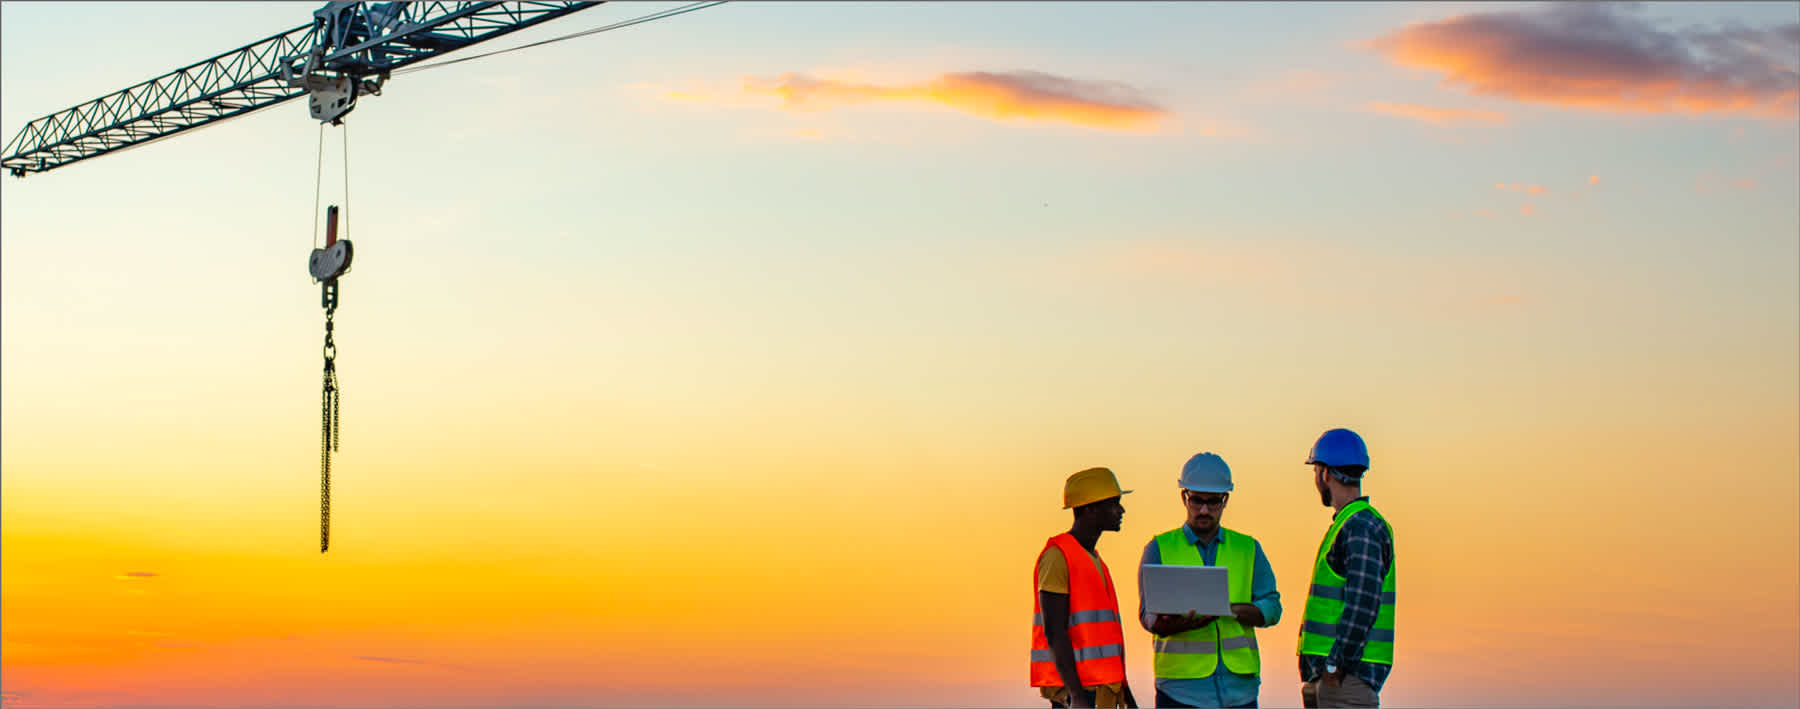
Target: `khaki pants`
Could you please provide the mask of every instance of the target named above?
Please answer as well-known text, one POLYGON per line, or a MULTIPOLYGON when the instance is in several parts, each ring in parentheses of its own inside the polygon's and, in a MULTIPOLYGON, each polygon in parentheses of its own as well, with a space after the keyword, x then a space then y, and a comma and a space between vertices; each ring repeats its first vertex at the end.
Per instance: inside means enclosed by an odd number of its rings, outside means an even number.
MULTIPOLYGON (((1087 691, 1092 693, 1093 705, 1097 709, 1124 709, 1125 705, 1123 691, 1116 692, 1107 686, 1100 686, 1087 691)), ((1055 692, 1056 696, 1050 698, 1053 707, 1061 708, 1070 706, 1069 701, 1069 693, 1066 687, 1058 687, 1055 692)))
POLYGON ((1346 676, 1340 685, 1334 688, 1325 684, 1320 680, 1304 683, 1302 687, 1303 706, 1307 709, 1372 708, 1379 707, 1379 696, 1372 686, 1358 676, 1346 676))

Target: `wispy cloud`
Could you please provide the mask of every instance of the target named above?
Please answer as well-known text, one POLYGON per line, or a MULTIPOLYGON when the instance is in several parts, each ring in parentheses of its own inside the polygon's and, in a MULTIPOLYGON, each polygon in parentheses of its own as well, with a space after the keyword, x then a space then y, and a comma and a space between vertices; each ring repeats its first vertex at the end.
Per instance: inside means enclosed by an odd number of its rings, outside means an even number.
POLYGON ((115 579, 129 581, 142 580, 159 577, 160 573, 152 572, 133 571, 124 573, 115 577, 115 579))
POLYGON ((1505 114, 1487 110, 1442 108, 1415 104, 1401 104, 1382 101, 1375 101, 1365 104, 1365 108, 1371 112, 1421 121, 1434 125, 1445 126, 1455 123, 1472 121, 1490 123, 1504 123, 1507 119, 1505 114))
POLYGON ((1750 177, 1724 178, 1710 171, 1697 178, 1694 187, 1695 191, 1704 194, 1730 189, 1741 191, 1754 191, 1758 186, 1757 179, 1750 177))
POLYGON ((1506 183, 1496 183, 1496 188, 1503 191, 1520 191, 1535 195, 1544 194, 1548 192, 1548 188, 1540 185, 1530 184, 1506 183))
POLYGON ((1605 3, 1569 3, 1462 15, 1439 21, 1412 24, 1364 44, 1399 65, 1430 70, 1443 74, 1442 86, 1462 88, 1473 94, 1575 109, 1623 113, 1738 114, 1792 119, 1800 106, 1800 74, 1794 62, 1800 55, 1800 23, 1770 28, 1664 29, 1643 14, 1643 8, 1605 3))
POLYGON ((89 689, 76 685, 51 688, 41 693, 28 689, 8 689, 0 697, 7 708, 28 709, 91 706, 143 706, 151 704, 153 697, 128 690, 89 689))
POLYGON ((1588 180, 1588 184, 1593 185, 1597 185, 1601 183, 1601 178, 1597 175, 1591 175, 1588 180))
POLYGON ((724 91, 706 88, 662 91, 665 100, 731 105, 757 105, 795 112, 832 110, 840 107, 871 104, 908 104, 940 107, 998 122, 1032 121, 1065 123, 1106 131, 1141 133, 1155 132, 1173 114, 1135 87, 1122 82, 1078 79, 1035 71, 989 72, 949 72, 927 81, 887 83, 821 78, 793 72, 772 78, 742 77, 738 86, 724 91))
POLYGON ((397 664, 407 664, 430 665, 431 663, 425 661, 408 659, 376 656, 356 656, 355 659, 374 662, 397 664))
POLYGON ((1520 214, 1528 217, 1537 215, 1537 208, 1533 205, 1529 204, 1525 204, 1520 207, 1520 214))
POLYGON ((413 659, 381 656, 368 656, 364 655, 353 658, 358 660, 388 664, 413 665, 460 671, 467 668, 458 665, 413 659))

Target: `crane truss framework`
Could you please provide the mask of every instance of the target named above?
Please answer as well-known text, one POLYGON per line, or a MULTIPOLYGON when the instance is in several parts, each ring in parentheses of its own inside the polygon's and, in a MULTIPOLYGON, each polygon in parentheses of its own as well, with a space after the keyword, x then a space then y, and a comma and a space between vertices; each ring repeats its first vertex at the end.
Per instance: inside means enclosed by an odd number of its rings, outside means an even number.
POLYGON ((306 95, 307 87, 295 77, 348 78, 358 93, 373 93, 392 70, 600 4, 596 2, 332 2, 316 12, 313 22, 31 122, 6 145, 0 165, 16 176, 42 171, 158 139, 306 95))

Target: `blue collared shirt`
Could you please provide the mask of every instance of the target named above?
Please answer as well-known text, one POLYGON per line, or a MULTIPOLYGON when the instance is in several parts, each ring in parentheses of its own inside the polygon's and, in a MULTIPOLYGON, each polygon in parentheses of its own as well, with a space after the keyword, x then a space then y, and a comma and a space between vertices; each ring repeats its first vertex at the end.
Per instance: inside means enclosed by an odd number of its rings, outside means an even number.
MULTIPOLYGON (((1181 703, 1196 707, 1232 707, 1245 705, 1257 701, 1260 689, 1260 676, 1232 673, 1221 664, 1211 677, 1195 679, 1175 679, 1155 678, 1156 688, 1181 703)), ((1262 611, 1266 627, 1279 623, 1282 607, 1275 577, 1259 541, 1256 545, 1251 589, 1252 603, 1262 611)), ((1215 566, 1219 535, 1204 543, 1192 528, 1185 524, 1181 528, 1188 543, 1196 546, 1205 564, 1215 566)), ((1141 564, 1159 564, 1163 561, 1154 537, 1144 548, 1141 564)), ((1147 631, 1154 620, 1154 615, 1145 610, 1141 565, 1139 579, 1140 622, 1147 631)))

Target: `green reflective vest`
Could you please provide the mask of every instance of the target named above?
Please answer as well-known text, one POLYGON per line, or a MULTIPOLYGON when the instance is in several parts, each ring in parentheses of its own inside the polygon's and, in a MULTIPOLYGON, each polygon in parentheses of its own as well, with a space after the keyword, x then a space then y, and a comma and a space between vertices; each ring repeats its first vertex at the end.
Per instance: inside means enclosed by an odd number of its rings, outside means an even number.
MULTIPOLYGON (((1196 679, 1212 676, 1221 660, 1230 671, 1240 674, 1257 675, 1260 671, 1260 660, 1254 631, 1241 625, 1233 616, 1216 619, 1205 627, 1165 637, 1153 636, 1155 677, 1165 679, 1196 679)), ((1233 604, 1250 602, 1257 542, 1250 536, 1221 527, 1215 565, 1227 567, 1229 599, 1233 604)), ((1196 546, 1188 542, 1182 527, 1155 536, 1162 564, 1204 566, 1205 562, 1196 546)))
MULTIPOLYGON (((1337 625, 1344 611, 1344 590, 1346 579, 1334 571, 1327 562, 1327 556, 1345 522, 1358 511, 1367 510, 1385 525, 1392 540, 1393 528, 1366 500, 1358 500, 1347 505, 1339 512, 1325 535, 1318 552, 1297 646, 1298 654, 1328 657, 1337 637, 1337 625)), ((1391 558, 1382 586, 1381 603, 1361 657, 1359 661, 1392 666, 1393 661, 1395 610, 1396 562, 1391 558)))

